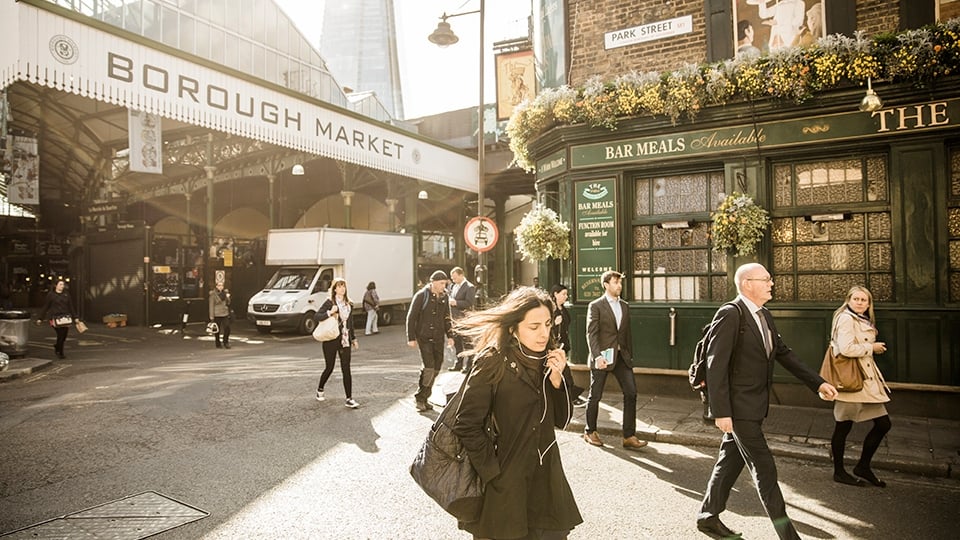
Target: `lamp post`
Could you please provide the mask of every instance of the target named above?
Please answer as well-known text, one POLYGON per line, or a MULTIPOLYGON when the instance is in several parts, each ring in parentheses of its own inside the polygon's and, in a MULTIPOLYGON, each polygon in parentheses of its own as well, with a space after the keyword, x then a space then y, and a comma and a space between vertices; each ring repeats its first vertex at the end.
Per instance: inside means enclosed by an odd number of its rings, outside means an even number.
MULTIPOLYGON (((453 32, 447 19, 459 16, 479 13, 479 101, 477 109, 478 119, 477 133, 478 157, 478 191, 477 216, 484 216, 484 199, 485 148, 484 125, 484 28, 485 0, 480 0, 479 10, 448 14, 444 13, 440 18, 437 28, 428 36, 429 41, 443 48, 456 44, 460 40, 453 32)), ((485 263, 485 253, 478 251, 478 263, 475 274, 480 288, 480 306, 485 303, 488 280, 485 263)))

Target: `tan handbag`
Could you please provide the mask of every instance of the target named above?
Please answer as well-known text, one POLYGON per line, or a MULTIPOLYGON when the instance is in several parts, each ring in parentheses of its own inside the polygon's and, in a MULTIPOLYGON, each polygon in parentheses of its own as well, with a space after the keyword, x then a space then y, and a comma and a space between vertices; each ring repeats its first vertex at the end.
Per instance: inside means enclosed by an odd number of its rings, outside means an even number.
POLYGON ((78 332, 79 333, 83 334, 82 333, 86 332, 88 328, 86 324, 82 321, 78 320, 76 323, 76 328, 78 332))
POLYGON ((318 322, 316 327, 312 334, 315 340, 322 342, 329 341, 337 338, 340 334, 338 316, 336 313, 335 315, 327 318, 322 321, 318 322))
POLYGON ((863 388, 864 376, 858 359, 834 353, 832 343, 827 348, 820 370, 820 376, 835 387, 840 392, 857 392, 863 388))

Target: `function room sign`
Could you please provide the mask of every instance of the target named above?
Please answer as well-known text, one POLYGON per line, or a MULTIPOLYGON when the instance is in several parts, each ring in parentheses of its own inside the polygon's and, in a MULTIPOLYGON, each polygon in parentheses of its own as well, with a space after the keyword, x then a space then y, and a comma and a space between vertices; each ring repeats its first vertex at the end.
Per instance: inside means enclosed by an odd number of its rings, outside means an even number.
POLYGON ((616 198, 616 179, 581 181, 575 184, 576 215, 576 274, 577 300, 589 301, 600 297, 603 293, 600 277, 604 271, 617 269, 618 265, 617 257, 618 251, 616 198))

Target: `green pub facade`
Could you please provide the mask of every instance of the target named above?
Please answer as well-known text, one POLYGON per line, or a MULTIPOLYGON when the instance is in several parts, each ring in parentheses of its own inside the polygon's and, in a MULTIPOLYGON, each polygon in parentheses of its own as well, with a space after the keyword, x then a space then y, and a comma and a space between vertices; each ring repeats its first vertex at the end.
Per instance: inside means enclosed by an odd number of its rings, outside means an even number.
MULTIPOLYGON (((960 81, 952 79, 923 92, 902 84, 878 87, 885 106, 871 113, 857 110, 863 89, 850 89, 824 94, 800 106, 764 100, 703 109, 694 123, 672 124, 662 117, 621 119, 616 130, 577 125, 555 127, 545 132, 530 146, 536 163, 537 187, 574 229, 571 260, 544 266, 551 279, 573 283, 574 351, 584 351, 585 304, 602 293, 598 275, 611 267, 625 274, 623 296, 630 304, 637 364, 651 372, 686 370, 701 330, 719 304, 736 296, 732 275, 738 265, 752 260, 766 265, 775 280, 774 299, 768 304, 787 343, 813 367, 818 367, 829 338, 832 313, 852 285, 866 285, 874 295, 881 340, 888 342, 889 352, 876 360, 890 381, 952 393, 960 383, 960 81), (744 192, 769 212, 772 223, 756 252, 745 259, 711 249, 711 213, 727 193, 744 192)), ((790 376, 778 367, 777 380, 787 382, 790 376)), ((572 360, 583 364, 582 353, 572 360)))

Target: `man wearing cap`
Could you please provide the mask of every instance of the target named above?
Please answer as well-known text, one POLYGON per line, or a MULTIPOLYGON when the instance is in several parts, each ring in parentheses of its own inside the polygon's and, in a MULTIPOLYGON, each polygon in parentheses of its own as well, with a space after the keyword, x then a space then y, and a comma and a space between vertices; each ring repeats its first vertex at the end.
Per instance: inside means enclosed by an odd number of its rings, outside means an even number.
POLYGON ((414 295, 409 308, 406 327, 409 347, 419 347, 423 366, 420 375, 418 392, 414 395, 417 410, 422 412, 433 408, 427 401, 431 394, 434 381, 443 364, 445 345, 453 345, 451 314, 448 295, 446 294, 447 276, 443 271, 437 270, 430 277, 430 282, 414 295))

